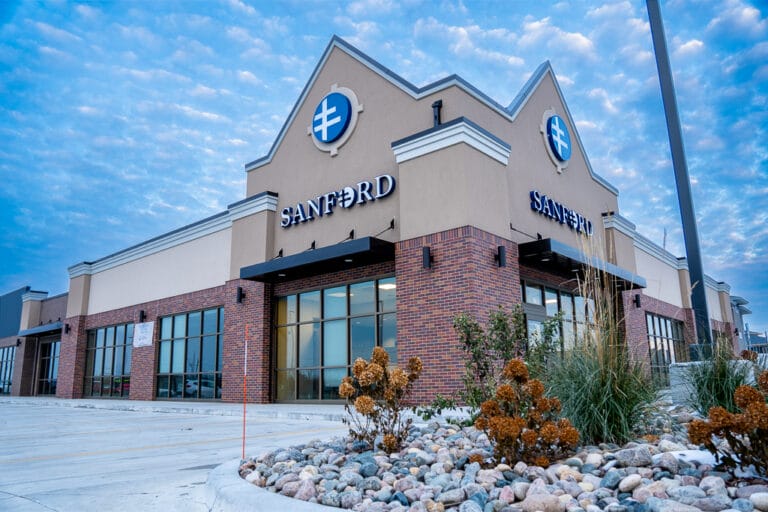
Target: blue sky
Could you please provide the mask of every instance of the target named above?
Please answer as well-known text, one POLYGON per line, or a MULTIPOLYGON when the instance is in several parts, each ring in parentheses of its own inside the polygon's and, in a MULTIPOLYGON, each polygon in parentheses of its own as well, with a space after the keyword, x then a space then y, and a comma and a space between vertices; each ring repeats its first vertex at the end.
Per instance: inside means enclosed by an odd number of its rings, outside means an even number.
MULTIPOLYGON (((0 293, 26 285, 55 294, 68 290, 67 267, 84 260, 93 260, 220 211, 245 196, 244 164, 266 154, 332 35, 337 34, 418 86, 455 72, 500 103, 508 105, 540 62, 550 59, 594 169, 620 189, 620 210, 650 239, 667 249, 684 256, 680 219, 651 39, 644 2, 599 2, 363 0, 345 3, 313 1, 246 2, 242 1, 16 2, 0 1, 0 293)), ((706 274, 732 285, 731 293, 748 299, 754 314, 747 318, 753 329, 768 330, 768 8, 758 0, 674 0, 661 2, 681 116, 706 274)))

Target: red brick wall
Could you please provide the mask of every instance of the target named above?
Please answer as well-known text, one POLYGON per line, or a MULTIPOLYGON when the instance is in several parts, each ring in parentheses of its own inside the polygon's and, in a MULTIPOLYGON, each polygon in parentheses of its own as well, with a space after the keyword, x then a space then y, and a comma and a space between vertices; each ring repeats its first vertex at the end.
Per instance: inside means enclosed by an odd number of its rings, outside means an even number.
MULTIPOLYGON (((139 319, 139 311, 144 310, 148 321, 155 321, 155 327, 152 346, 132 349, 130 399, 141 400, 153 400, 155 395, 155 378, 159 333, 158 317, 213 307, 224 306, 227 299, 226 294, 229 284, 204 290, 91 315, 68 318, 64 321, 70 325, 70 334, 62 333, 62 339, 57 390, 57 396, 64 398, 79 398, 83 396, 83 384, 85 368, 87 331, 101 327, 124 323, 137 323, 139 319)), ((228 321, 225 308, 225 325, 228 321)), ((227 341, 225 336, 224 344, 226 348, 227 341)))
POLYGON ((464 369, 464 356, 453 328, 453 318, 463 312, 469 313, 484 324, 490 310, 500 305, 510 310, 521 299, 517 244, 472 227, 462 227, 397 243, 396 253, 398 357, 402 362, 413 356, 419 356, 424 364, 423 374, 416 386, 413 398, 414 402, 425 403, 431 401, 437 393, 448 395, 460 388, 464 369), (435 260, 431 269, 422 269, 422 249, 428 245, 435 260), (499 268, 493 257, 499 245, 504 245, 507 251, 506 266, 499 268))

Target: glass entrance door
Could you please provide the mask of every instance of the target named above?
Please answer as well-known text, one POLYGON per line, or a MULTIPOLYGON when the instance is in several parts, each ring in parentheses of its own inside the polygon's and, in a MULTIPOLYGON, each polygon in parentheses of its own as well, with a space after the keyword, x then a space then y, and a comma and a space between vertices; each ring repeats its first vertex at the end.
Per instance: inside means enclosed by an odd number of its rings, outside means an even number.
POLYGON ((39 345, 38 360, 37 383, 36 395, 55 395, 56 391, 58 368, 60 344, 60 340, 41 340, 39 345))

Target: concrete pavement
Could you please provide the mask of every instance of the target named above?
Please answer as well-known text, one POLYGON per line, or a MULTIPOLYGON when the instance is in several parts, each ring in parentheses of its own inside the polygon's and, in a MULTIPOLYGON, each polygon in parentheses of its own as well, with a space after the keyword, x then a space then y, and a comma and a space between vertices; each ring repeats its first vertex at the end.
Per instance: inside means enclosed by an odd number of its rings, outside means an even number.
MULTIPOLYGON (((104 400, 62 400, 46 398, 1 397, 0 406, 0 511, 69 511, 174 510, 197 511, 209 510, 214 499, 209 485, 206 505, 205 483, 211 471, 223 463, 236 465, 241 455, 242 405, 205 402, 151 402, 104 400)), ((339 421, 343 414, 343 405, 249 405, 247 411, 246 455, 317 439, 325 439, 345 434, 347 430, 339 421)), ((225 466, 217 470, 218 486, 236 489, 238 508, 251 501, 251 488, 237 486, 243 481, 229 480, 231 471, 225 466)), ((225 499, 213 508, 226 510, 225 499)))

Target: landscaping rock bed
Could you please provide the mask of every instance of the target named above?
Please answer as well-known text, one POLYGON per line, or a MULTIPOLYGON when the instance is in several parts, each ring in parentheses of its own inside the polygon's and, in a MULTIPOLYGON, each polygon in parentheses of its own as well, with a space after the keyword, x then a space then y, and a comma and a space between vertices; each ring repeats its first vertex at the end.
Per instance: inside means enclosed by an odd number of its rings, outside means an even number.
POLYGON ((685 426, 693 417, 688 410, 679 408, 661 409, 649 420, 648 435, 621 447, 614 445, 584 446, 572 457, 545 468, 530 466, 524 463, 489 464, 492 448, 486 434, 471 427, 460 428, 449 424, 434 422, 412 428, 404 449, 394 454, 368 450, 364 444, 341 439, 311 442, 305 445, 273 451, 246 461, 240 467, 241 476, 255 485, 295 499, 358 511, 561 512, 668 512, 707 511, 768 512, 768 481, 757 478, 737 478, 715 469, 713 456, 689 444, 685 426))

